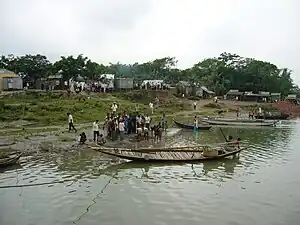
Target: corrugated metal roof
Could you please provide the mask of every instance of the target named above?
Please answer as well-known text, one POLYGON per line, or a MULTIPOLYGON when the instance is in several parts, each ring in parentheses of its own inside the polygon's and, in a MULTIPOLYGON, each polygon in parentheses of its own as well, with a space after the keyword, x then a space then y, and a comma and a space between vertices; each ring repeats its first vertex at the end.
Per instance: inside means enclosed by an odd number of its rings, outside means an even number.
POLYGON ((8 78, 13 77, 17 77, 19 76, 14 73, 14 72, 4 69, 0 69, 0 78, 8 78))
POLYGON ((52 75, 48 76, 47 80, 48 79, 61 79, 62 77, 62 75, 60 74, 55 74, 57 75, 52 75))
POLYGON ((149 83, 151 85, 158 85, 163 83, 163 80, 144 80, 142 83, 142 85, 145 85, 149 83))
POLYGON ((280 93, 272 93, 269 95, 274 96, 280 96, 282 94, 280 93))
POLYGON ((113 80, 115 76, 114 74, 102 74, 101 73, 100 78, 104 78, 109 80, 113 80))
POLYGON ((209 94, 214 94, 214 92, 207 89, 205 86, 201 86, 201 89, 209 94))

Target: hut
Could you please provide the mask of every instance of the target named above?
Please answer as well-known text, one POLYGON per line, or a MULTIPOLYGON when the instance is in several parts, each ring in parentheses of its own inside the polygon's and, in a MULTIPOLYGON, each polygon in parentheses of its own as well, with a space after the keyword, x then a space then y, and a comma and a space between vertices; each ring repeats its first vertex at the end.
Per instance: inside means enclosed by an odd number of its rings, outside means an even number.
POLYGON ((281 100, 281 93, 270 93, 270 100, 273 102, 277 102, 281 100))
POLYGON ((65 88, 65 84, 63 80, 63 76, 61 74, 57 74, 55 75, 51 75, 46 78, 41 78, 37 80, 35 86, 36 84, 36 89, 45 90, 62 90, 65 88))
POLYGON ((254 93, 250 91, 245 91, 247 92, 244 92, 243 100, 246 101, 264 102, 266 102, 270 100, 270 94, 269 92, 261 91, 257 93, 254 93))
POLYGON ((179 81, 177 87, 177 93, 179 94, 183 94, 187 96, 192 94, 193 92, 193 88, 190 82, 184 81, 179 81))
POLYGON ((23 90, 23 79, 19 76, 14 73, 14 72, 4 69, 0 69, 0 92, 3 91, 10 91, 19 90, 23 90))
POLYGON ((210 90, 207 87, 203 86, 199 87, 201 88, 197 88, 196 92, 196 96, 199 97, 201 97, 203 99, 208 99, 212 98, 215 94, 216 93, 210 90))
POLYGON ((237 96, 239 100, 243 100, 242 99, 244 92, 240 92, 239 90, 235 90, 231 89, 233 90, 229 90, 226 95, 226 99, 231 100, 235 100, 236 98, 237 96))
POLYGON ((296 94, 289 94, 285 99, 285 100, 290 102, 294 104, 297 104, 298 103, 296 94))
POLYGON ((114 85, 115 89, 119 91, 124 90, 132 90, 133 88, 133 78, 115 78, 114 81, 114 85))

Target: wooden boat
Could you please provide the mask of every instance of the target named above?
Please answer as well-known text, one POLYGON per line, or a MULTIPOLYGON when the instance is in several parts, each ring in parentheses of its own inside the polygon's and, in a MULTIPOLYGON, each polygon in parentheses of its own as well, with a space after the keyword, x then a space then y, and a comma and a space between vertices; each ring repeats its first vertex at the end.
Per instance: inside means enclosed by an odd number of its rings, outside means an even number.
POLYGON ((277 115, 256 115, 255 118, 257 119, 272 120, 287 120, 289 116, 288 114, 281 114, 277 115))
MULTIPOLYGON (((178 127, 186 129, 194 129, 194 125, 180 123, 180 122, 173 120, 173 121, 178 127)), ((212 126, 208 124, 199 124, 198 126, 198 130, 209 130, 212 126)))
POLYGON ((186 150, 182 149, 180 150, 173 148, 157 150, 153 149, 146 151, 126 149, 117 148, 113 149, 103 148, 92 148, 95 150, 103 153, 109 155, 118 157, 123 159, 142 162, 189 162, 196 161, 215 160, 238 154, 246 148, 237 149, 222 147, 213 149, 209 149, 208 146, 202 146, 201 150, 198 145, 197 149, 190 149, 186 150))
POLYGON ((4 167, 8 166, 13 165, 19 160, 22 155, 22 153, 14 153, 16 154, 6 155, 1 157, 0 160, 0 167, 4 167))
MULTIPOLYGON (((170 151, 202 151, 203 147, 207 146, 205 145, 186 146, 164 147, 159 147, 153 148, 155 147, 143 148, 134 149, 128 148, 121 148, 113 146, 103 146, 97 145, 95 146, 91 146, 89 147, 93 150, 102 152, 102 150, 109 151, 119 150, 123 151, 142 152, 151 152, 170 151)), ((228 143, 226 143, 221 143, 217 145, 224 145, 228 143)))
POLYGON ((217 118, 215 119, 203 119, 202 121, 207 123, 211 125, 219 125, 238 126, 275 126, 278 121, 270 121, 260 120, 254 119, 256 120, 244 119, 229 119, 217 118))

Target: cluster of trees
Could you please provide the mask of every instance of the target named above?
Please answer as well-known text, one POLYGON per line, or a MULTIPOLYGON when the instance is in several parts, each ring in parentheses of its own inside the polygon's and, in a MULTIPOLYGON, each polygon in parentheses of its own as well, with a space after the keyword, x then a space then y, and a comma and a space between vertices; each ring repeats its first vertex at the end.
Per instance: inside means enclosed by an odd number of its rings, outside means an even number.
POLYGON ((90 80, 97 80, 101 74, 110 73, 114 74, 118 77, 133 77, 137 84, 143 80, 160 79, 170 84, 175 84, 182 80, 187 81, 194 85, 200 84, 205 86, 214 91, 219 95, 224 95, 229 89, 237 89, 241 91, 251 91, 255 92, 262 91, 279 92, 285 95, 292 93, 296 94, 300 93, 298 86, 294 84, 291 75, 292 71, 287 68, 279 68, 275 65, 269 62, 262 61, 251 58, 246 58, 235 54, 223 53, 218 57, 204 59, 190 68, 183 70, 176 68, 177 60, 173 57, 167 57, 158 59, 144 63, 124 64, 120 63, 105 65, 94 62, 83 55, 62 57, 57 61, 52 63, 43 55, 29 55, 19 56, 9 55, 0 57, 0 68, 5 68, 21 75, 27 81, 34 83, 37 79, 58 73, 62 74, 64 80, 75 79, 80 76, 90 80))

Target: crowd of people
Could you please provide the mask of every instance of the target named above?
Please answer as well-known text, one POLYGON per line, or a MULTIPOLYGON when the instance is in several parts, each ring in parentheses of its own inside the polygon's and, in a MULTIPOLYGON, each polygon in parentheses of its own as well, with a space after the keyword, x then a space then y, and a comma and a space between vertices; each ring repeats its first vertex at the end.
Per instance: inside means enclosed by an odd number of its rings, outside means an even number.
MULTIPOLYGON (((100 127, 99 120, 95 120, 92 125, 93 135, 93 141, 100 145, 106 143, 106 138, 112 141, 118 140, 123 141, 126 135, 134 134, 137 141, 144 140, 149 140, 149 138, 153 138, 157 140, 161 140, 162 134, 167 128, 167 121, 165 113, 163 113, 160 122, 154 125, 152 118, 147 114, 143 114, 139 113, 138 107, 136 107, 136 112, 131 114, 126 113, 124 110, 123 113, 117 113, 118 109, 118 105, 114 102, 111 107, 111 113, 107 113, 102 127, 100 127)), ((73 130, 76 132, 78 132, 73 123, 73 116, 69 113, 67 113, 68 119, 69 132, 73 130)), ((84 144, 87 140, 86 132, 82 132, 79 136, 80 136, 79 144, 84 144)), ((153 103, 149 102, 149 107, 153 115, 153 103)))

